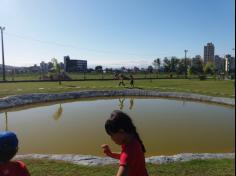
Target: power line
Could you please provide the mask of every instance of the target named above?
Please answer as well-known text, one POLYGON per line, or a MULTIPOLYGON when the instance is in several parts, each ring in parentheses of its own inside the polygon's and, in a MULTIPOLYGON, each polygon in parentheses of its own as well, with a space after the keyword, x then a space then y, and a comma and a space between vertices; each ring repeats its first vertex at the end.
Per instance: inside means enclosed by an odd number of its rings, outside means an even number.
MULTIPOLYGON (((96 53, 107 54, 119 54, 130 55, 140 57, 154 57, 158 54, 141 54, 125 52, 116 51, 100 50, 88 48, 73 46, 75 45, 64 44, 56 42, 50 41, 41 40, 33 37, 20 35, 19 34, 15 34, 6 32, 7 37, 8 36, 15 37, 25 40, 28 40, 44 44, 52 45, 60 47, 70 48, 75 49, 79 49, 88 51, 96 53)), ((163 55, 165 53, 158 53, 163 55)))
MULTIPOLYGON (((43 44, 52 45, 65 48, 68 48, 80 50, 85 50, 91 52, 102 54, 107 54, 124 55, 128 55, 137 57, 141 58, 146 57, 150 58, 154 58, 159 55, 167 55, 162 57, 171 57, 175 55, 170 56, 169 53, 164 53, 156 52, 159 54, 141 54, 125 52, 116 51, 100 50, 88 48, 80 47, 72 45, 59 43, 60 42, 48 41, 42 40, 29 36, 22 35, 6 32, 5 31, 5 35, 12 37, 15 37, 21 39, 35 42, 43 44)), ((216 54, 219 55, 226 55, 224 54, 216 54)), ((194 57, 193 55, 192 57, 194 57)))

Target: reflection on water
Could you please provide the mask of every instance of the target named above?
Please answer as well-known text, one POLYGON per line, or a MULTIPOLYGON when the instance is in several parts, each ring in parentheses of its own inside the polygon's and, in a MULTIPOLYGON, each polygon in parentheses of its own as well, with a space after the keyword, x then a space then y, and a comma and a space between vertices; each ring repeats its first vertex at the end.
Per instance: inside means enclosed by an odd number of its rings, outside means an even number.
POLYGON ((5 122, 5 131, 8 131, 8 113, 6 112, 4 112, 5 122))
MULTIPOLYGON (((119 104, 118 105, 120 110, 123 110, 124 107, 125 97, 121 98, 119 98, 119 104)), ((130 97, 132 98, 129 98, 129 110, 132 110, 134 105, 134 98, 130 97)))
POLYGON ((59 104, 59 106, 55 113, 53 115, 54 120, 59 120, 60 119, 62 115, 63 109, 61 104, 59 104))
POLYGON ((114 109, 120 109, 127 113, 132 117, 145 144, 147 149, 147 156, 154 155, 168 155, 186 152, 230 152, 234 151, 235 143, 235 109, 227 107, 193 102, 162 99, 123 98, 92 100, 51 104, 47 106, 35 107, 16 111, 0 112, 0 130, 11 130, 16 132, 20 140, 20 153, 58 153, 63 154, 67 153, 82 154, 103 155, 100 148, 100 144, 107 143, 115 150, 121 150, 110 139, 105 132, 104 127, 104 123, 114 109))
POLYGON ((134 98, 130 98, 130 104, 129 109, 132 110, 134 105, 134 98))
POLYGON ((124 106, 124 104, 125 98, 123 97, 124 98, 119 98, 119 106, 120 110, 123 110, 124 106))
POLYGON ((185 100, 183 100, 182 105, 185 106, 185 100))

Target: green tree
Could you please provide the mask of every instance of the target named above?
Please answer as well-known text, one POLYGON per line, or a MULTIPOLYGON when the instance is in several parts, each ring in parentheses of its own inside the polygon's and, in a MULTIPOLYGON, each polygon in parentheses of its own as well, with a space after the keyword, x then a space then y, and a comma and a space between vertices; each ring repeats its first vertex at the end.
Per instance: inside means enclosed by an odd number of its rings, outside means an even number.
POLYGON ((165 57, 163 62, 164 68, 165 73, 166 72, 170 72, 171 70, 171 61, 166 57, 165 57))
POLYGON ((185 74, 186 69, 185 60, 186 59, 183 59, 179 60, 176 70, 176 73, 180 75, 183 74, 185 74))
POLYGON ((100 65, 99 65, 95 67, 95 71, 97 72, 101 72, 100 73, 103 71, 103 67, 100 65))
POLYGON ((173 56, 174 57, 171 57, 170 65, 171 63, 170 67, 171 66, 170 70, 172 71, 170 72, 176 72, 177 71, 177 67, 179 63, 179 59, 177 57, 173 56))
POLYGON ((189 69, 189 74, 194 75, 194 74, 199 75, 203 73, 204 72, 203 68, 203 64, 202 63, 198 63, 200 64, 192 65, 189 69))
POLYGON ((147 69, 149 73, 153 73, 153 68, 150 64, 150 67, 149 65, 147 69))
POLYGON ((206 74, 210 74, 211 75, 215 74, 215 67, 213 63, 211 62, 209 62, 205 65, 204 70, 205 75, 206 74))
POLYGON ((56 76, 58 80, 59 85, 61 85, 61 69, 57 59, 56 58, 52 58, 51 61, 53 64, 53 70, 55 71, 56 75, 56 76))
POLYGON ((153 63, 153 64, 155 68, 156 74, 157 79, 158 78, 159 70, 161 64, 161 60, 162 59, 158 58, 154 60, 153 63))
POLYGON ((192 63, 189 69, 189 74, 191 75, 195 75, 193 74, 197 75, 200 75, 204 73, 204 69, 203 66, 204 68, 203 60, 202 60, 200 55, 196 55, 192 60, 191 63, 192 61, 192 63))
POLYGON ((172 57, 170 58, 172 59, 168 59, 166 56, 164 59, 164 65, 163 63, 164 67, 164 71, 167 72, 176 72, 179 61, 180 60, 176 57, 174 56, 172 57))

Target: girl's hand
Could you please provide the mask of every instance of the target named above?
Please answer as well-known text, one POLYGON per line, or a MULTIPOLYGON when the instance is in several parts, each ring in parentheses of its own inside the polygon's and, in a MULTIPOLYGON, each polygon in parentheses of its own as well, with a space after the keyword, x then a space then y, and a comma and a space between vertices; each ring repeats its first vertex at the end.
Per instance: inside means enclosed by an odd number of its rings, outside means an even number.
POLYGON ((106 144, 104 144, 100 147, 102 148, 104 153, 108 156, 111 156, 112 154, 112 153, 109 146, 106 144))
POLYGON ((120 154, 111 152, 110 147, 106 144, 104 144, 100 147, 102 148, 104 153, 108 156, 115 159, 120 159, 120 154))

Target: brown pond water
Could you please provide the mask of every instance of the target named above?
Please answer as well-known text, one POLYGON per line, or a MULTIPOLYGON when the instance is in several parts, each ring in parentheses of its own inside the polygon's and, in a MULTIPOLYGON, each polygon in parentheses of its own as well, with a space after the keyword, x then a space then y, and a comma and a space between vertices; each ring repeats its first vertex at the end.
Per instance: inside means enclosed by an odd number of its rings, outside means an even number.
POLYGON ((102 99, 71 102, 64 102, 53 104, 49 104, 45 106, 39 105, 35 107, 28 107, 20 109, 12 109, 0 112, 0 131, 7 130, 15 131, 18 135, 20 142, 19 154, 37 153, 60 154, 76 154, 103 155, 99 146, 104 143, 111 145, 112 149, 116 151, 121 149, 112 142, 105 132, 104 127, 105 120, 109 117, 112 110, 117 109, 121 109, 130 115, 135 123, 147 149, 147 156, 156 155, 169 155, 188 152, 195 153, 203 153, 208 152, 212 153, 225 152, 234 152, 235 146, 235 108, 204 103, 163 99, 150 99, 126 97, 127 98, 102 99))

